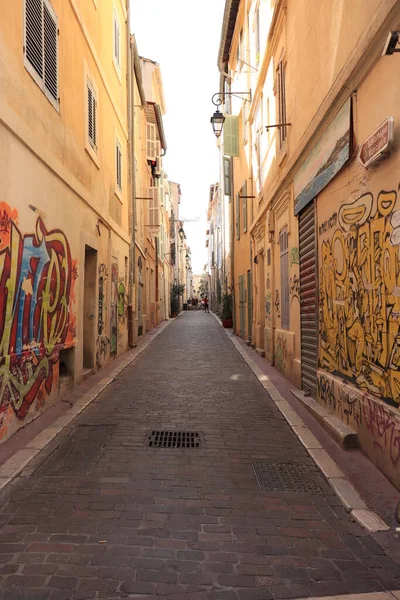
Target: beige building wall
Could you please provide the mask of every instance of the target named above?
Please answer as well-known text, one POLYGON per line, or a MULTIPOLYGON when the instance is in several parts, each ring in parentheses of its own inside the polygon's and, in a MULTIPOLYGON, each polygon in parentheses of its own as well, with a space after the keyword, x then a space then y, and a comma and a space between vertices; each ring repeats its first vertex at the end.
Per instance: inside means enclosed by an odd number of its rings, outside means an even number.
POLYGON ((0 340, 2 360, 0 371, 0 438, 4 440, 20 427, 40 414, 72 386, 127 348, 126 292, 129 249, 129 206, 127 97, 126 90, 126 32, 127 4, 119 1, 106 0, 99 5, 81 0, 54 0, 50 6, 58 31, 56 38, 58 49, 58 87, 53 96, 45 95, 42 83, 27 63, 24 54, 24 2, 3 3, 0 10, 0 36, 2 41, 0 57, 0 154, 3 160, 0 175, 0 211, 1 215, 0 254, 0 340), (88 81, 97 101, 97 138, 95 149, 88 141, 88 81), (120 25, 119 66, 114 63, 114 18, 120 25), (117 186, 116 145, 120 150, 121 178, 117 186))

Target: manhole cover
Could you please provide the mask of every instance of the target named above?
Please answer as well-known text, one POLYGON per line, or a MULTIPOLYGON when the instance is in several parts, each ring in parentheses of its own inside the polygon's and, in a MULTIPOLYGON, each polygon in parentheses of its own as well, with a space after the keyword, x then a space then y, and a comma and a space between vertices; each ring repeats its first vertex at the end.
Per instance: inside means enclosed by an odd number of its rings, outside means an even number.
POLYGON ((194 432, 178 431, 174 430, 170 431, 164 430, 156 431, 158 430, 152 430, 148 437, 148 446, 154 448, 199 448, 201 445, 201 437, 199 432, 194 432))
POLYGON ((309 470, 305 465, 296 463, 272 462, 258 462, 253 465, 260 488, 265 491, 291 492, 296 493, 301 492, 315 494, 320 494, 322 491, 318 484, 314 481, 313 477, 309 470))
POLYGON ((68 437, 48 458, 36 471, 35 475, 44 476, 65 476, 84 475, 89 473, 97 463, 111 434, 115 430, 115 426, 111 425, 83 425, 77 427, 68 437))

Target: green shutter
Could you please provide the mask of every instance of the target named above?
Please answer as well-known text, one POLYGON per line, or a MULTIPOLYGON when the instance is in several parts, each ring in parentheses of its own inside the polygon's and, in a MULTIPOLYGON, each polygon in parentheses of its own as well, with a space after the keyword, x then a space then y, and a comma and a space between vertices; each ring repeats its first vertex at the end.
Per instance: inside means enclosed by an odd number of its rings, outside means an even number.
POLYGON ((239 117, 225 114, 225 120, 223 129, 224 135, 224 153, 226 156, 239 157, 239 117))

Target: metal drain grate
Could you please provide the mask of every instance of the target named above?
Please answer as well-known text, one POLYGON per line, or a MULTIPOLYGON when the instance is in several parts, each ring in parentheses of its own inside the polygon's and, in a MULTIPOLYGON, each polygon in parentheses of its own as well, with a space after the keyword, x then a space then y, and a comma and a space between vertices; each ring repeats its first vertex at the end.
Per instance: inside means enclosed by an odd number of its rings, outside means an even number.
POLYGON ((71 476, 88 474, 98 462, 106 444, 112 433, 116 427, 112 425, 83 425, 77 427, 67 438, 48 458, 36 471, 35 474, 41 476, 71 476))
POLYGON ((171 431, 163 430, 158 431, 154 429, 148 437, 148 446, 154 448, 199 448, 201 445, 201 437, 199 433, 200 432, 171 431))
POLYGON ((320 486, 315 482, 311 473, 307 467, 303 464, 295 463, 273 462, 258 462, 253 465, 254 469, 260 488, 265 491, 270 491, 299 493, 320 494, 322 493, 320 486))

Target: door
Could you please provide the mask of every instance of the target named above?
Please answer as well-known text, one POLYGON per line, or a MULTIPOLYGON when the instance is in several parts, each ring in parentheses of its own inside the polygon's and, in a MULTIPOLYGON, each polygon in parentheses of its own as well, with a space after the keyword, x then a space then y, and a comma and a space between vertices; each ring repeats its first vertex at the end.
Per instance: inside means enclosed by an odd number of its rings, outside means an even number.
POLYGON ((299 214, 299 251, 300 273, 300 306, 301 328, 301 369, 302 389, 316 400, 317 396, 318 336, 317 263, 316 231, 316 211, 315 200, 299 214))
POLYGON ((239 334, 243 339, 245 336, 245 315, 246 311, 245 300, 245 295, 244 274, 239 277, 239 311, 240 323, 239 330, 239 334))
POLYGON ((110 351, 113 356, 117 353, 118 333, 118 264, 115 259, 112 263, 111 268, 111 301, 110 324, 110 351))
POLYGON ((252 335, 252 289, 251 272, 249 269, 247 272, 247 302, 248 324, 248 332, 247 339, 251 341, 252 335))
POLYGON ((96 311, 96 289, 97 267, 97 251, 88 246, 85 246, 84 273, 84 303, 83 326, 83 371, 86 373, 94 368, 95 354, 95 347, 96 325, 95 315, 96 311))

